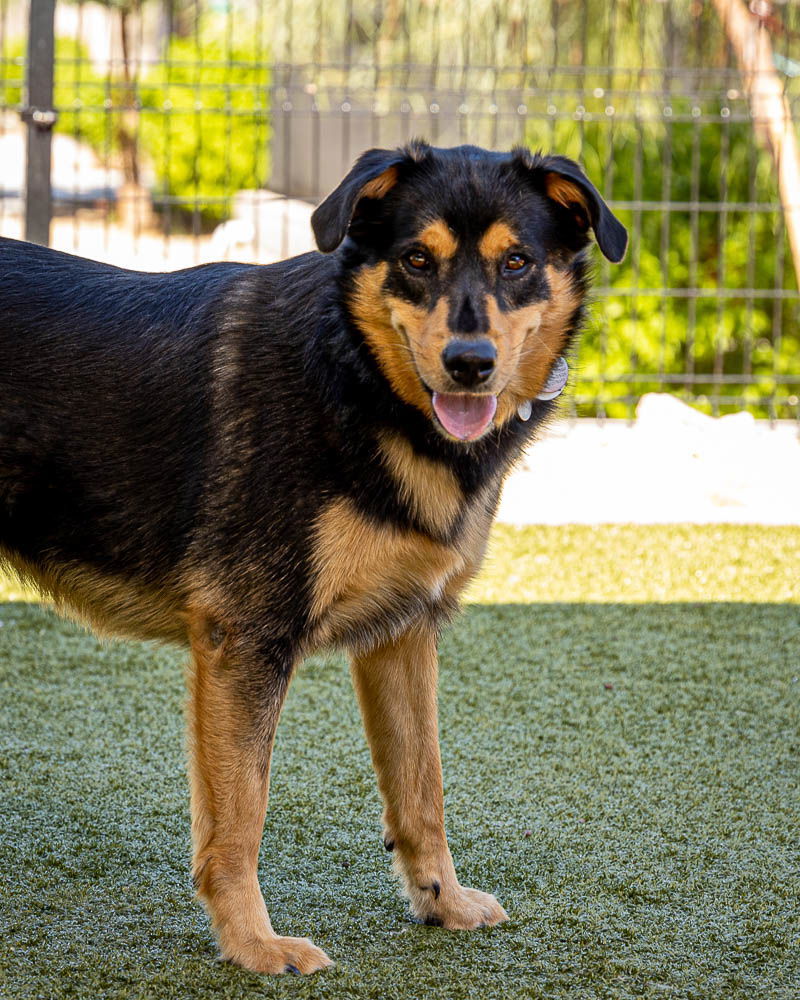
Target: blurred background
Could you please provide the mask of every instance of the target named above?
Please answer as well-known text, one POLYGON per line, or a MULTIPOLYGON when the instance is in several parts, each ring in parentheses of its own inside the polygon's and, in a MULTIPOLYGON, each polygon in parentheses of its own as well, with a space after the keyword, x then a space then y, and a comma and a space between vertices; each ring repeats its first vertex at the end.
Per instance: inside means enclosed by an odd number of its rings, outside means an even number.
POLYGON ((712 417, 746 409, 753 417, 794 421, 800 418, 800 344, 797 270, 800 265, 800 171, 795 126, 800 88, 800 11, 797 4, 759 0, 454 0, 111 0, 104 2, 0 0, 0 234, 31 239, 84 255, 142 269, 168 269, 225 257, 266 262, 312 248, 309 213, 363 149, 422 136, 441 146, 468 142, 500 149, 519 143, 576 157, 632 233, 625 264, 611 268, 597 255, 595 307, 580 349, 571 413, 582 416, 631 418, 644 394, 664 391, 712 417))

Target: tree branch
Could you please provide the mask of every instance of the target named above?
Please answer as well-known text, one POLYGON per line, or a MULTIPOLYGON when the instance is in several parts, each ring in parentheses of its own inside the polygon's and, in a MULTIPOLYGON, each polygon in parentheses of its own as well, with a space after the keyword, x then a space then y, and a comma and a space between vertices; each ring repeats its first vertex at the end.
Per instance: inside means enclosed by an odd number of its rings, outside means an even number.
POLYGON ((800 285, 800 155, 790 107, 781 79, 774 65, 772 44, 766 24, 751 12, 742 0, 712 0, 736 56, 745 89, 750 102, 756 133, 768 147, 775 163, 780 197, 793 260, 796 279, 800 285))

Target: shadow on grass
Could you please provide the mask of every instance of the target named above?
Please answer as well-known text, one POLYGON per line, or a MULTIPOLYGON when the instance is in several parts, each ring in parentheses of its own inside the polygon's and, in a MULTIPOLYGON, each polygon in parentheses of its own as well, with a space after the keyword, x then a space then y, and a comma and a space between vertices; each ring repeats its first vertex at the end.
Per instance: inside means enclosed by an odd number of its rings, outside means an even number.
POLYGON ((463 882, 496 892, 512 916, 508 925, 468 936, 410 924, 392 885, 379 837, 380 808, 360 723, 342 657, 315 657, 297 674, 279 731, 261 877, 275 925, 282 933, 310 935, 336 959, 336 968, 310 981, 265 981, 217 962, 205 918, 191 899, 187 792, 184 784, 182 652, 143 644, 103 643, 35 605, 0 604, 0 995, 12 997, 243 997, 252 995, 399 998, 663 997, 788 998, 800 980, 798 953, 800 714, 800 605, 685 604, 473 604, 441 642, 441 730, 451 845, 463 882))

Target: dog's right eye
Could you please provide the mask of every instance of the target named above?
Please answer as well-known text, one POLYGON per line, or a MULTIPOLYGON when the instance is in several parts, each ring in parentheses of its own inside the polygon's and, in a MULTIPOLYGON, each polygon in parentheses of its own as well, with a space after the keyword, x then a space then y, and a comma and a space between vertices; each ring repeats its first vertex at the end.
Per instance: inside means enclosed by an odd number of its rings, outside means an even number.
POLYGON ((523 255, 519 253, 511 253, 505 259, 503 263, 502 270, 504 275, 514 275, 519 274, 526 270, 529 264, 529 260, 523 255))
POLYGON ((431 258, 421 250, 416 249, 407 253, 402 259, 407 268, 413 271, 420 272, 428 270, 431 265, 431 258))

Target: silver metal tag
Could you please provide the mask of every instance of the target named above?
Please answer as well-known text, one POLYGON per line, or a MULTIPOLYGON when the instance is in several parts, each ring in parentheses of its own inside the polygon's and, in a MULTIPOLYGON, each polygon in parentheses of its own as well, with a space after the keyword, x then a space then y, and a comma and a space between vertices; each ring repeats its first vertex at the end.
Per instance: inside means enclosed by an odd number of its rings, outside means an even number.
POLYGON ((560 356, 555 363, 551 372, 541 392, 537 395, 537 399, 545 401, 551 400, 560 395, 566 385, 569 373, 568 365, 563 356, 560 356))

